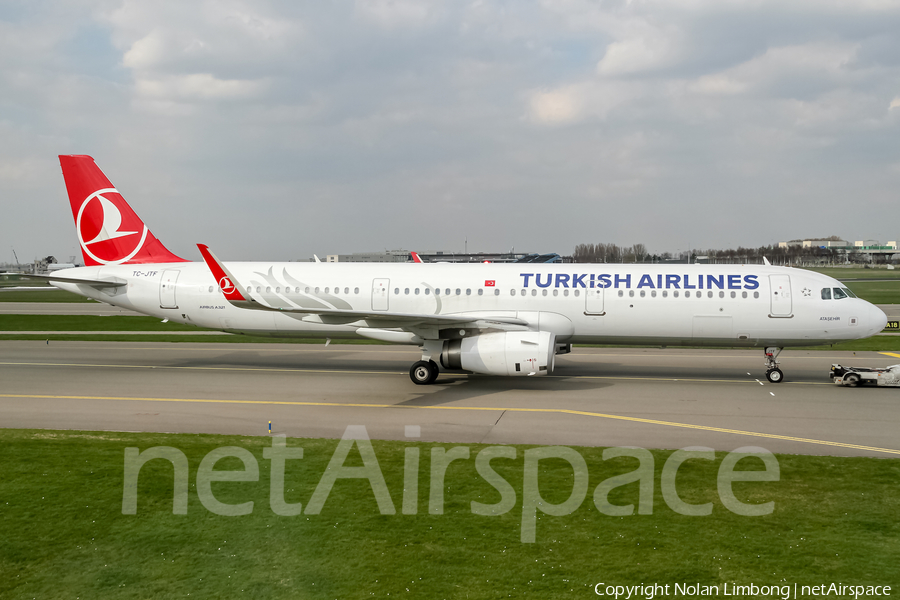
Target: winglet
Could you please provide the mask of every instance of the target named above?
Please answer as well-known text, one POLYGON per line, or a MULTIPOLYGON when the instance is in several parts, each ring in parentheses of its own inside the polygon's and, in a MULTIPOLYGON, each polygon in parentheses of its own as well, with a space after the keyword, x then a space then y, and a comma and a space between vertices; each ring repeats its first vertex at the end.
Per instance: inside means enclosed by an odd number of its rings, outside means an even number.
POLYGON ((422 263, 424 262, 421 258, 417 252, 410 252, 412 259, 414 263, 422 263))
POLYGON ((764 256, 763 258, 765 266, 771 266, 771 264, 768 259, 764 256))
POLYGON ((237 287, 236 280, 231 274, 210 250, 206 245, 198 244, 198 247, 207 265, 210 269, 216 280, 221 291, 229 302, 245 302, 249 300, 243 296, 237 287))

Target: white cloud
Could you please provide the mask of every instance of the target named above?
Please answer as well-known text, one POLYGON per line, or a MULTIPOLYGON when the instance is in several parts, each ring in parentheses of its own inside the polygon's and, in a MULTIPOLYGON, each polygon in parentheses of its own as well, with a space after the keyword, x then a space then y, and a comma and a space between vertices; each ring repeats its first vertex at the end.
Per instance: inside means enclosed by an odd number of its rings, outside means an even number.
POLYGON ((900 108, 900 96, 893 98, 889 106, 889 110, 894 110, 892 109, 900 108))

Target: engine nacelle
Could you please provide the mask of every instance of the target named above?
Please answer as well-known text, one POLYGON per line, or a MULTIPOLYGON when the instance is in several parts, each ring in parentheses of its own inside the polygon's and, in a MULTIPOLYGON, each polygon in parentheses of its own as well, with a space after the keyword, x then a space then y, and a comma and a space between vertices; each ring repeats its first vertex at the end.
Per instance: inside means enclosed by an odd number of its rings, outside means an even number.
POLYGON ((546 331, 517 331, 490 333, 446 342, 440 357, 441 365, 446 369, 461 369, 483 374, 510 376, 546 375, 553 371, 555 363, 556 335, 546 331))

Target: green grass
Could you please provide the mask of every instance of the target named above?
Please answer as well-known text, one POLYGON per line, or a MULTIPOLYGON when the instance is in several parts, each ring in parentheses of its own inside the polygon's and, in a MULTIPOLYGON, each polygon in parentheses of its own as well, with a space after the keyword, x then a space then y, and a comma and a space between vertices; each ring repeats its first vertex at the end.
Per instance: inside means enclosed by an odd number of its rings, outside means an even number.
POLYGON ((845 282, 845 285, 861 298, 875 304, 900 304, 900 280, 885 280, 877 282, 845 282))
POLYGON ((876 268, 868 269, 856 267, 840 268, 808 268, 804 267, 804 269, 824 274, 839 280, 850 279, 873 279, 900 280, 900 267, 890 271, 885 268, 876 268))
MULTIPOLYGON (((714 503, 711 516, 689 517, 672 512, 663 499, 658 481, 668 451, 653 451, 655 471, 653 513, 613 518, 597 511, 592 501, 594 488, 604 479, 634 470, 635 459, 601 460, 601 448, 577 448, 587 462, 590 478, 587 496, 575 512, 567 516, 538 515, 535 543, 521 542, 524 446, 517 446, 517 459, 496 459, 490 464, 516 490, 515 508, 499 516, 473 515, 469 502, 497 503, 501 495, 475 472, 474 457, 483 446, 469 443, 470 459, 454 461, 446 472, 444 514, 428 514, 431 448, 454 445, 373 441, 373 447, 398 515, 380 515, 367 480, 338 479, 321 513, 278 517, 269 507, 269 462, 261 454, 271 441, 264 437, 0 430, 0 598, 143 598, 158 597, 339 598, 549 598, 592 597, 597 582, 620 584, 699 582, 705 584, 816 584, 823 582, 900 585, 899 459, 779 456, 780 481, 734 484, 737 497, 745 503, 775 502, 773 514, 756 517, 739 516, 724 508, 715 490, 718 461, 693 460, 682 465, 677 482, 680 495, 688 503, 714 503), (251 515, 220 517, 202 506, 194 484, 200 460, 209 452, 224 445, 249 449, 260 466, 258 482, 217 482, 212 488, 219 502, 255 502, 251 515), (172 515, 172 466, 163 460, 148 461, 139 475, 137 515, 122 515, 124 448, 175 447, 186 455, 191 469, 187 515, 172 515), (405 448, 421 449, 417 514, 400 514, 405 448)), ((287 446, 304 448, 304 459, 287 461, 285 501, 306 507, 337 445, 337 440, 291 439, 287 446)), ((540 461, 540 492, 549 503, 562 503, 572 490, 572 469, 560 459, 540 461)), ((637 504, 637 483, 617 488, 609 497, 615 505, 637 504)), ((219 462, 218 470, 241 468, 236 458, 219 462)), ((345 464, 361 466, 360 454, 353 449, 345 464)), ((759 468, 759 461, 742 461, 740 468, 759 468)))
POLYGON ((14 314, 4 315, 0 314, 0 331, 181 331, 198 331, 197 327, 170 322, 164 323, 159 318, 140 316, 107 316, 85 315, 26 315, 14 314))
POLYGON ((0 286, 0 302, 29 302, 46 303, 50 302, 54 303, 61 302, 69 303, 92 302, 96 302, 94 300, 62 290, 33 291, 31 290, 5 290, 0 286))

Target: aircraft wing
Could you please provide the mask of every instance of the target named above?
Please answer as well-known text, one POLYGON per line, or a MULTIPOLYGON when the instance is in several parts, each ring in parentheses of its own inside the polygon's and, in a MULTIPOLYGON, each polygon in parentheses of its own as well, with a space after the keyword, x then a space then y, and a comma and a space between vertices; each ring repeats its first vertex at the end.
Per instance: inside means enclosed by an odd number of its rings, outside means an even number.
POLYGON ((511 317, 484 317, 474 316, 406 313, 383 311, 363 311, 327 308, 272 307, 241 293, 235 278, 210 250, 206 245, 198 244, 201 254, 217 281, 219 286, 229 303, 239 308, 315 316, 324 323, 339 324, 365 320, 369 327, 386 328, 438 328, 458 326, 463 327, 470 326, 482 328, 517 328, 527 326, 527 321, 511 317))
POLYGON ((110 280, 99 280, 79 278, 66 277, 62 275, 43 275, 23 274, 22 279, 38 279, 53 282, 53 281, 70 283, 87 285, 92 287, 101 288, 127 286, 126 282, 110 280))

